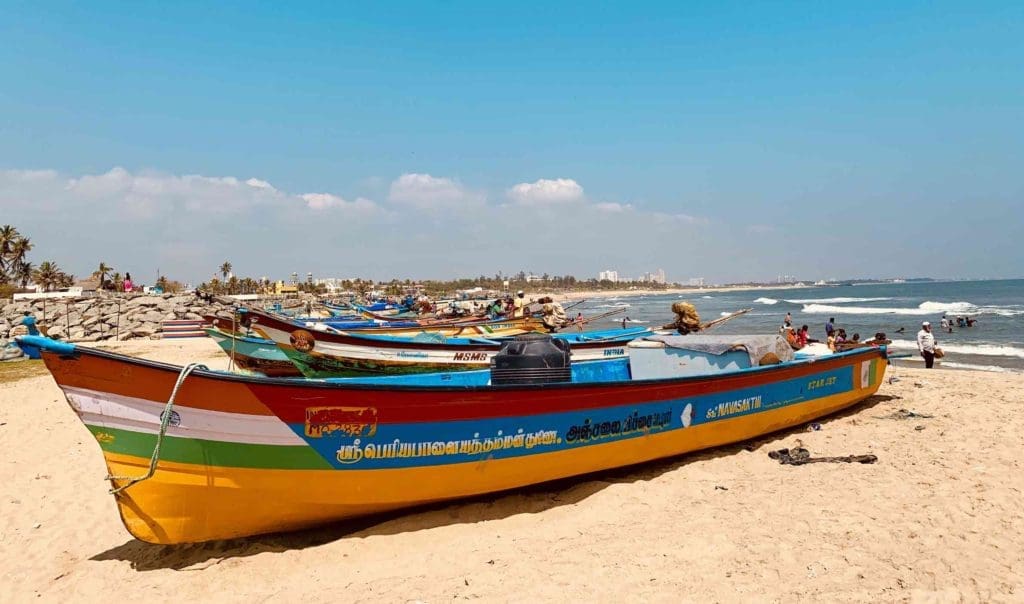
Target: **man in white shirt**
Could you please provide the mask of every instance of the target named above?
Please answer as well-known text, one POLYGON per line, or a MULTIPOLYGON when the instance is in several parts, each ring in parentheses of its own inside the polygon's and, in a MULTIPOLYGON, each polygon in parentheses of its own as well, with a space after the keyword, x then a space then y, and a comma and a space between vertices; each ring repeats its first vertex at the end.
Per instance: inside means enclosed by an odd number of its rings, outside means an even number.
POLYGON ((917 341, 920 354, 925 359, 926 368, 932 368, 935 356, 935 339, 931 331, 930 323, 925 321, 917 335, 917 341))

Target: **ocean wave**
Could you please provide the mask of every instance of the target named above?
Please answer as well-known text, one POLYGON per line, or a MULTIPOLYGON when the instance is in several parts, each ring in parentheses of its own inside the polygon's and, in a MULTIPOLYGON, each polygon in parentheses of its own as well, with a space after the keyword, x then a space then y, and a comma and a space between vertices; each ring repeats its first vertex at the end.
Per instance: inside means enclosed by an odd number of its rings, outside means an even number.
POLYGON ((773 305, 779 302, 778 300, 770 298, 762 297, 754 300, 753 302, 757 303, 761 303, 767 305, 773 305))
POLYGON ((720 315, 721 316, 723 317, 732 315, 734 313, 728 312, 721 312, 720 315))
POLYGON ((840 303, 863 302, 886 301, 894 299, 890 297, 869 297, 865 298, 847 297, 837 297, 835 298, 809 299, 786 299, 785 302, 796 304, 833 304, 840 303))
POLYGON ((712 296, 702 296, 702 299, 714 299, 714 297, 712 296))
POLYGON ((644 320, 625 319, 624 322, 627 323, 642 324, 646 324, 650 322, 646 320, 644 320))
MULTIPOLYGON (((1019 348, 1012 346, 989 344, 947 344, 939 340, 938 345, 944 352, 968 355, 1006 357, 1011 357, 1024 359, 1024 348, 1019 348)), ((917 350, 917 345, 915 341, 903 340, 893 340, 891 347, 897 349, 902 349, 917 350)))
POLYGON ((811 314, 891 315, 932 316, 940 314, 961 315, 977 315, 992 314, 1002 316, 1011 316, 1024 315, 1024 309, 1016 308, 1009 306, 976 306, 968 302, 943 302, 925 301, 915 308, 870 307, 850 306, 837 306, 825 304, 805 304, 800 312, 811 314))
POLYGON ((967 313, 979 308, 968 302, 956 302, 948 303, 927 301, 920 304, 918 308, 924 310, 931 312, 962 313, 967 313))
POLYGON ((598 305, 594 308, 626 308, 632 306, 628 303, 623 303, 609 304, 598 305))

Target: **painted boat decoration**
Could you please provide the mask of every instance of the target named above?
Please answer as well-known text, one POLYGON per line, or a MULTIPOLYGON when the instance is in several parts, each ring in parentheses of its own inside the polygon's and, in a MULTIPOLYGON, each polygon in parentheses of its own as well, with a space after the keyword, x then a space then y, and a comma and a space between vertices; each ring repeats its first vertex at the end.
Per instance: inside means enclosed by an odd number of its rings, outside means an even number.
MULTIPOLYGON (((276 345, 308 378, 320 378, 475 370, 488 368, 491 360, 501 349, 502 342, 493 338, 475 337, 447 337, 432 333, 423 333, 410 337, 368 335, 365 331, 338 333, 299 328, 293 324, 271 318, 257 323, 258 330, 276 345)), ((552 335, 557 339, 564 339, 571 344, 571 357, 573 362, 626 357, 626 344, 635 339, 653 333, 649 328, 639 327, 587 332, 565 332, 552 335)))
POLYGON ((366 514, 494 492, 639 463, 740 441, 805 423, 853 405, 877 392, 886 367, 885 347, 861 349, 817 359, 731 370, 743 361, 730 350, 717 362, 706 352, 686 353, 718 368, 719 374, 631 380, 631 359, 572 364, 572 383, 488 386, 488 371, 332 381, 271 379, 180 367, 32 337, 22 337, 22 345, 41 347, 45 363, 70 404, 101 446, 123 523, 133 536, 148 542, 168 544, 201 541, 296 529, 366 514))
POLYGON ((216 327, 204 328, 205 333, 213 339, 228 356, 233 358, 236 365, 242 369, 270 377, 302 377, 301 371, 273 341, 253 335, 248 335, 238 332, 232 333, 228 330, 222 330, 216 327))

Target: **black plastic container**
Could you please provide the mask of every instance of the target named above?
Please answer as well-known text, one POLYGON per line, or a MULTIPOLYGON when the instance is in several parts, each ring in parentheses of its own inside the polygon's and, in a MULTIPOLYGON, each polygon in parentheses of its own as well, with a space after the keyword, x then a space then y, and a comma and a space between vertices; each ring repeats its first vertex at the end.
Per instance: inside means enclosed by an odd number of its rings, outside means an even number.
POLYGON ((570 347, 567 341, 553 338, 544 334, 525 334, 503 344, 499 353, 492 358, 490 368, 492 385, 501 385, 518 384, 522 385, 567 382, 571 382, 570 347))

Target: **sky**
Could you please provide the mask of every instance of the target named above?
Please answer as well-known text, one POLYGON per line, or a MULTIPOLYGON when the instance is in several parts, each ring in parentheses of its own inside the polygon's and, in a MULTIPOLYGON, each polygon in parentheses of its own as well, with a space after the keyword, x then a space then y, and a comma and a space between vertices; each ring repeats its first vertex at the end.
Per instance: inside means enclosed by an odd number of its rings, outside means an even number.
POLYGON ((1024 209, 1024 2, 783 3, 773 2, 541 3, 12 2, 0 0, 0 224, 14 224, 35 243, 31 261, 51 260, 83 277, 103 261, 145 283, 160 273, 186 282, 208 280, 225 260, 241 275, 436 279, 527 272, 591 277, 608 268, 628 277, 663 268, 671 281, 701 276, 716 283, 774 279, 780 273, 805 279, 880 277, 1024 277, 1024 247, 1018 244, 1024 209))

